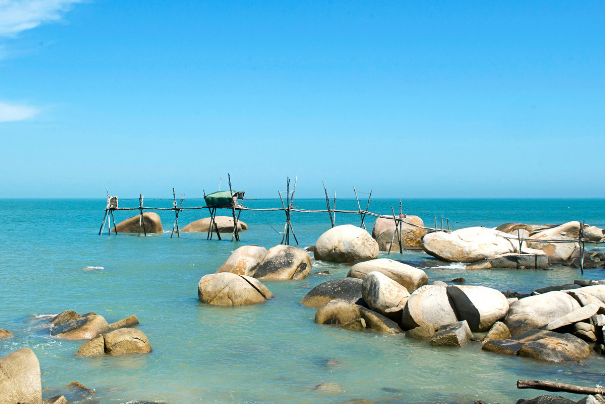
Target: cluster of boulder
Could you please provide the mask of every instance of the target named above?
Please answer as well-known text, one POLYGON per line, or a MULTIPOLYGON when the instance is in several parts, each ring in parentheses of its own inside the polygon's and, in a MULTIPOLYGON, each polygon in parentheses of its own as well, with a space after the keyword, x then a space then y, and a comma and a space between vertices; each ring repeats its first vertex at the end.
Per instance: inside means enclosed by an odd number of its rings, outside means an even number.
MULTIPOLYGON (((164 232, 163 230, 160 216, 154 212, 143 212, 144 228, 143 228, 140 215, 133 216, 119 223, 109 230, 116 233, 146 233, 151 234, 164 232)), ((226 216, 215 216, 215 225, 213 225, 213 231, 217 230, 221 233, 232 233, 234 228, 234 218, 226 216)), ((210 218, 203 218, 190 223, 180 230, 180 232, 207 232, 210 226, 210 218)), ((247 224, 238 220, 238 231, 247 230, 248 228, 247 224)))

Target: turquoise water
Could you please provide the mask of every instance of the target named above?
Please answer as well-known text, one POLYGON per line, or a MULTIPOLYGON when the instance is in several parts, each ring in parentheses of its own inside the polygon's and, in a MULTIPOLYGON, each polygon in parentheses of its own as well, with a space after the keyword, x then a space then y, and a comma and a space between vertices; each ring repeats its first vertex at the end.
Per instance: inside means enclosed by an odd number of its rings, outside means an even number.
MULTIPOLYGON (((200 304, 197 298, 197 285, 201 276, 215 271, 238 245, 255 244, 270 247, 280 243, 284 213, 242 213, 242 218, 251 228, 241 234, 242 242, 206 241, 206 234, 185 234, 171 240, 169 233, 144 237, 98 235, 106 200, 0 200, 0 328, 10 329, 17 337, 0 342, 0 357, 23 346, 31 347, 40 360, 44 388, 59 387, 76 380, 96 390, 95 398, 104 403, 122 403, 136 399, 172 403, 343 403, 356 398, 388 403, 465 402, 481 399, 490 402, 511 403, 519 398, 540 395, 538 391, 516 390, 516 379, 544 379, 591 386, 605 383, 604 358, 593 354, 584 364, 545 364, 522 358, 501 356, 481 351, 479 344, 470 344, 460 349, 437 348, 399 336, 386 336, 346 331, 313 323, 315 311, 298 304, 309 289, 323 281, 347 275, 347 265, 314 262, 313 272, 329 269, 331 276, 312 275, 303 281, 265 282, 276 298, 263 305, 235 308, 223 308, 200 304), (69 310, 102 314, 110 323, 136 313, 154 349, 150 355, 92 358, 78 358, 74 355, 81 343, 51 339, 37 317, 69 310), (104 267, 100 270, 85 270, 89 267, 104 267)), ((455 228, 477 225, 496 226, 504 222, 559 223, 577 219, 605 228, 605 200, 417 200, 403 200, 404 212, 421 216, 429 226, 443 214, 455 228)), ((431 281, 465 277, 468 283, 526 292, 536 288, 581 279, 579 270, 561 267, 551 271, 515 270, 467 271, 458 265, 426 269, 431 281)), ((301 246, 313 245, 320 234, 330 228, 327 213, 293 215, 293 224, 301 246)), ((398 200, 374 200, 369 210, 388 215, 398 200)), ((204 211, 191 211, 180 214, 180 226, 208 215, 204 211)), ((430 258, 418 251, 391 256, 420 263, 430 258)), ((294 205, 304 208, 325 208, 325 200, 298 200, 294 205)), ((280 200, 259 200, 246 202, 251 207, 277 207, 280 200)), ((360 224, 357 216, 337 214, 337 224, 360 224)), ((168 211, 160 214, 166 231, 171 229, 174 216, 168 211)), ((357 209, 355 200, 338 200, 337 208, 357 209)), ((586 270, 585 278, 605 279, 603 270, 586 270)), ((170 207, 172 201, 145 199, 146 205, 170 207)), ((138 200, 120 200, 120 206, 137 206, 138 200)), ((189 200, 184 206, 200 206, 202 201, 189 200)), ((367 226, 371 232, 372 219, 368 217, 367 226)), ((119 222, 129 215, 119 213, 119 222)))

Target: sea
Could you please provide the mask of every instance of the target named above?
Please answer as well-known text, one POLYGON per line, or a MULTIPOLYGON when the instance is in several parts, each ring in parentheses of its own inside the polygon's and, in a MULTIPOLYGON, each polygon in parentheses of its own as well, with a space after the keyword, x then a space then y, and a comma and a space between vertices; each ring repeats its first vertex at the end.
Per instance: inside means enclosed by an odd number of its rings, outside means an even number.
MULTIPOLYGON (((539 379, 587 386, 605 385, 605 357, 593 354, 581 363, 543 363, 530 359, 484 352, 478 342, 459 348, 434 347, 402 336, 350 331, 314 323, 315 309, 303 307, 299 302, 312 287, 328 280, 347 276, 349 265, 314 261, 310 277, 297 281, 264 282, 276 297, 262 305, 230 308, 207 305, 198 301, 197 286, 201 276, 215 272, 234 250, 242 245, 256 244, 269 248, 281 243, 285 212, 242 212, 240 219, 250 227, 233 243, 230 235, 207 241, 207 233, 184 233, 171 235, 175 217, 172 211, 159 211, 165 232, 146 236, 99 233, 106 199, 1 199, 0 210, 0 328, 11 330, 16 337, 0 341, 0 357, 23 347, 32 348, 40 362, 44 395, 51 395, 70 382, 78 381, 95 392, 85 403, 157 402, 163 403, 471 403, 478 399, 490 403, 514 403, 520 398, 536 397, 544 392, 516 389, 517 379, 539 379), (83 342, 61 340, 50 336, 47 324, 49 317, 65 310, 99 313, 112 323, 135 313, 154 350, 150 354, 81 358, 74 355, 83 342), (316 274, 328 270, 330 275, 316 274)), ((605 199, 408 199, 402 201, 402 212, 420 216, 427 226, 449 226, 454 229, 472 226, 494 227, 507 222, 534 224, 559 224, 575 220, 605 228, 605 199)), ((463 264, 439 264, 421 251, 391 252, 379 256, 404 260, 425 268, 431 282, 465 278, 466 284, 527 293, 537 288, 573 282, 578 279, 605 279, 604 269, 585 270, 583 276, 578 268, 558 267, 548 270, 467 270, 463 264)), ((320 235, 331 228, 328 213, 292 213, 292 224, 300 248, 312 246, 320 235)), ((369 210, 382 215, 399 210, 399 199, 372 199, 369 210)), ((179 214, 179 227, 208 215, 208 210, 187 210, 179 214)), ((293 206, 306 209, 326 209, 325 199, 295 199, 293 206)), ((280 208, 280 199, 246 200, 245 205, 252 208, 280 208)), ((347 224, 360 225, 360 215, 336 213, 336 225, 347 224)), ((337 209, 359 210, 356 199, 338 199, 337 209)), ((145 198, 145 206, 172 207, 172 200, 145 198)), ((122 199, 119 207, 138 206, 138 199, 122 199)), ((203 200, 184 200, 183 207, 203 206, 203 200)), ((134 212, 116 212, 116 221, 127 219, 134 212)), ((374 218, 366 215, 365 225, 371 233, 374 218)), ((586 248, 597 251, 599 247, 595 245, 586 248)), ((230 210, 219 213, 230 217, 230 210)))

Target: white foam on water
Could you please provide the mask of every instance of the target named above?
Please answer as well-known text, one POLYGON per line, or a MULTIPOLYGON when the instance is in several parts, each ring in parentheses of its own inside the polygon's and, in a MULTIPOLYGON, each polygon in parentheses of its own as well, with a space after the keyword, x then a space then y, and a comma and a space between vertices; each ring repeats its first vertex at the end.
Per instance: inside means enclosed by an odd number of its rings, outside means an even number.
POLYGON ((84 268, 84 271, 103 270, 104 270, 104 267, 100 266, 88 266, 84 268))
POLYGON ((466 264, 462 263, 451 263, 448 265, 436 266, 432 267, 428 267, 425 269, 432 269, 436 268, 447 269, 466 269, 466 264))

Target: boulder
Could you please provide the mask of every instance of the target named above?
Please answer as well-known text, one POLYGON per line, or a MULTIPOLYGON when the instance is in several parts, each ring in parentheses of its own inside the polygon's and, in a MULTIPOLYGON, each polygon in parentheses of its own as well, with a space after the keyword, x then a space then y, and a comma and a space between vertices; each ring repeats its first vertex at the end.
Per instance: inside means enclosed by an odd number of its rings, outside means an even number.
MULTIPOLYGON (((211 218, 206 218, 200 219, 190 223, 183 228, 180 232, 208 232, 210 225, 211 218)), ((225 216, 216 216, 215 219, 216 226, 218 229, 219 233, 232 233, 234 228, 234 222, 233 217, 225 216)), ((243 222, 238 220, 238 231, 247 230, 248 228, 247 224, 243 222)), ((212 231, 216 231, 214 224, 212 231)))
POLYGON ((321 235, 315 245, 314 255, 315 259, 333 262, 353 262, 365 259, 370 259, 377 258, 379 250, 378 244, 367 231, 358 227, 351 225, 343 225, 334 227, 321 235))
POLYGON ((482 340, 484 343, 491 340, 501 340, 506 339, 511 337, 510 331, 506 325, 502 322, 498 321, 499 322, 494 323, 488 332, 482 340))
POLYGON ((605 285, 590 285, 592 286, 588 286, 577 289, 575 289, 576 292, 580 292, 581 293, 590 295, 595 297, 603 303, 605 303, 605 285))
POLYGON ((69 402, 63 395, 59 394, 54 396, 47 398, 43 400, 43 404, 69 404, 69 402))
POLYGON ((217 273, 226 272, 230 272, 239 275, 245 275, 250 276, 250 271, 258 265, 263 259, 267 253, 267 250, 263 247, 255 245, 241 246, 233 252, 222 266, 216 271, 217 273))
POLYGON ((475 262, 466 266, 466 270, 475 270, 492 269, 496 268, 501 269, 548 269, 549 265, 548 256, 542 251, 536 249, 536 253, 530 254, 509 253, 498 256, 494 258, 490 258, 475 262))
POLYGON ((472 337, 472 333, 466 321, 465 320, 440 327, 433 336, 430 341, 431 345, 436 346, 454 346, 461 347, 467 344, 472 337))
POLYGON ((412 338, 418 340, 426 341, 430 341, 435 333, 435 328, 431 326, 426 325, 422 325, 415 328, 411 329, 406 332, 406 337, 412 338))
POLYGON ((592 324, 584 322, 579 322, 574 324, 574 328, 573 335, 589 343, 598 341, 595 332, 595 328, 592 324))
POLYGON ((105 351, 105 341, 103 335, 98 335, 98 336, 84 343, 79 349, 76 354, 78 356, 97 356, 104 355, 105 351))
POLYGON ((8 330, 4 329, 0 329, 0 340, 5 339, 9 339, 13 337, 14 336, 13 333, 8 330))
POLYGON ((149 234, 156 233, 162 233, 163 231, 161 220, 159 215, 154 212, 143 212, 143 222, 141 224, 140 215, 133 216, 121 222, 114 227, 111 227, 111 232, 115 231, 117 233, 145 233, 149 234))
MULTIPOLYGON (((458 230, 449 233, 441 231, 427 234, 423 239, 423 248, 425 252, 438 258, 445 261, 471 263, 483 260, 496 258, 504 254, 519 252, 519 243, 517 239, 511 235, 492 229, 480 227, 472 227, 458 230)), ((531 253, 538 253, 526 247, 524 242, 522 252, 531 253)))
POLYGON ((105 353, 113 355, 134 354, 146 354, 151 352, 152 350, 151 346, 145 334, 141 330, 130 328, 125 328, 121 329, 115 330, 104 335, 105 349, 105 353))
POLYGON ((362 296, 365 302, 372 310, 389 317, 388 309, 399 307, 404 307, 410 295, 406 288, 383 274, 379 272, 370 272, 364 279, 362 283, 362 296))
POLYGON ((436 329, 444 325, 451 324, 458 321, 454 311, 450 305, 446 287, 433 285, 426 285, 418 289, 411 294, 403 311, 401 324, 404 330, 408 330, 419 326, 426 325, 436 329))
POLYGON ((365 327, 370 330, 374 332, 385 334, 397 334, 402 332, 402 331, 398 324, 386 317, 378 313, 361 306, 358 306, 360 311, 360 315, 363 320, 365 320, 365 327))
POLYGON ((320 324, 345 325, 356 322, 361 319, 361 314, 359 306, 353 303, 340 299, 335 299, 319 307, 315 316, 315 323, 320 324))
POLYGON ((139 324, 139 321, 135 314, 129 317, 121 320, 117 322, 110 324, 109 327, 110 330, 115 330, 121 328, 128 328, 133 327, 139 324))
POLYGON ((495 228, 495 230, 510 234, 520 229, 521 230, 526 230, 527 226, 527 225, 519 223, 505 223, 495 228))
POLYGON ((553 330, 557 329, 588 319, 597 313, 600 308, 600 305, 594 303, 582 307, 555 320, 547 324, 543 329, 549 330, 553 330))
POLYGON ((310 290, 301 302, 304 306, 317 308, 330 301, 336 299, 340 299, 355 303, 362 297, 362 280, 354 278, 341 278, 327 281, 320 284, 310 290))
POLYGON ((596 242, 600 241, 603 237, 603 230, 599 228, 594 226, 590 226, 586 225, 583 230, 584 238, 588 240, 589 241, 596 242))
POLYGON ((62 312, 52 318, 49 322, 52 326, 56 327, 61 325, 67 322, 72 321, 81 316, 76 312, 72 310, 68 310, 63 312, 62 312))
POLYGON ((547 395, 543 395, 527 400, 520 400, 515 404, 579 404, 574 401, 560 396, 547 395))
POLYGON ((428 277, 424 271, 406 264, 390 259, 375 259, 367 261, 363 261, 352 266, 346 277, 364 279, 367 274, 374 271, 380 272, 403 286, 409 291, 413 291, 422 286, 428 284, 428 277))
POLYGON ((542 327, 559 318, 580 308, 580 304, 571 296, 564 292, 556 291, 546 293, 522 298, 510 305, 508 314, 504 321, 510 330, 513 336, 524 332, 531 329, 542 327))
POLYGON ((0 359, 0 403, 13 404, 42 404, 41 374, 38 359, 31 349, 27 348, 22 348, 5 356, 0 359))
POLYGON ((221 306, 237 306, 263 303, 275 296, 258 280, 247 276, 225 272, 216 274, 209 274, 202 277, 198 285, 198 294, 199 300, 205 303, 221 306))
POLYGON ((481 286, 473 286, 456 285, 447 287, 447 293, 450 304, 455 313, 458 320, 466 320, 469 326, 472 331, 487 331, 495 322, 504 318, 509 310, 509 305, 506 297, 500 292, 494 289, 481 286))
MULTIPOLYGON (((396 231, 395 220, 391 218, 386 218, 380 217, 376 219, 372 232, 372 236, 378 243, 380 251, 388 251, 390 246, 392 251, 399 251, 399 242, 396 235, 396 231), (393 243, 391 247, 391 240, 393 243)), ((422 246, 422 237, 426 234, 426 230, 417 226, 424 226, 423 220, 417 216, 403 214, 398 216, 406 222, 401 224, 401 232, 400 237, 403 248, 410 247, 417 248, 422 246)))
POLYGON ((287 245, 280 245, 270 248, 262 261, 250 272, 254 278, 269 280, 299 280, 307 277, 312 267, 311 259, 308 253, 301 249, 287 245))
POLYGON ((581 224, 576 221, 572 221, 559 226, 541 231, 532 235, 532 239, 557 240, 570 240, 570 243, 554 243, 533 241, 528 243, 528 247, 544 251, 548 256, 550 264, 564 264, 569 262, 574 258, 579 257, 580 250, 578 241, 580 228, 581 224))
POLYGON ((51 335, 60 338, 70 340, 88 340, 93 338, 100 334, 104 333, 109 330, 109 326, 104 317, 93 313, 87 313, 75 319, 62 324, 59 326, 52 328, 51 335))

